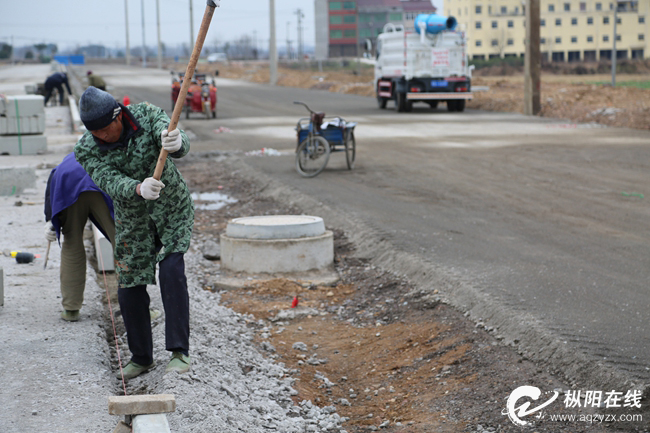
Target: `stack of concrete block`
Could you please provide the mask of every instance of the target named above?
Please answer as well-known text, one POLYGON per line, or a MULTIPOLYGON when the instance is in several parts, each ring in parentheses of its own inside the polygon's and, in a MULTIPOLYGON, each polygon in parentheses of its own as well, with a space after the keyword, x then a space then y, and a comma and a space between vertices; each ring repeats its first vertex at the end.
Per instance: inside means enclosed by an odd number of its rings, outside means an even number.
POLYGON ((0 96, 0 155, 30 155, 44 153, 47 147, 47 143, 45 135, 45 122, 44 99, 42 95, 18 95, 14 96, 0 96))

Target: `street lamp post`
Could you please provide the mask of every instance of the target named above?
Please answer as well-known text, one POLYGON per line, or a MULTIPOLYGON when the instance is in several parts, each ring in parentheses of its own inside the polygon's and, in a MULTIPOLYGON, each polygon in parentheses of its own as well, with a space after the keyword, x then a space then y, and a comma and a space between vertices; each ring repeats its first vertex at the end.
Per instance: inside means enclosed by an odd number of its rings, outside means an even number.
POLYGON ((141 4, 142 26, 142 33, 143 55, 142 53, 143 60, 142 62, 143 68, 147 68, 147 54, 146 50, 145 33, 145 28, 144 7, 144 0, 141 0, 141 4))
POLYGON ((157 65, 159 69, 162 69, 162 49, 161 34, 160 19, 160 15, 159 0, 156 0, 157 18, 157 36, 158 48, 157 59, 158 65, 157 65))
POLYGON ((129 34, 128 13, 128 0, 125 0, 125 18, 126 40, 126 66, 130 65, 130 51, 129 34))
POLYGON ((275 16, 275 0, 270 0, 270 45, 269 49, 270 65, 270 85, 277 85, 277 71, 278 65, 277 52, 276 39, 275 16))
POLYGON ((189 1, 190 22, 190 42, 189 49, 190 55, 194 45, 194 32, 193 27, 194 29, 193 22, 193 4, 192 0, 189 1))
POLYGON ((617 49, 616 45, 617 39, 617 20, 618 0, 614 4, 613 42, 611 65, 612 87, 616 87, 616 77, 617 55, 617 49))

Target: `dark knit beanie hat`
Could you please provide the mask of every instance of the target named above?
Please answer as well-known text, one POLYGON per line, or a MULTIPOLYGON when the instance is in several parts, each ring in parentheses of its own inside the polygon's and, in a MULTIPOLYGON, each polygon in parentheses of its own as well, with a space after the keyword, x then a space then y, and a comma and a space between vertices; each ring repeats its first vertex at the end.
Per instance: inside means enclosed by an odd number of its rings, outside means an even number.
POLYGON ((79 105, 80 117, 87 130, 92 131, 101 129, 109 125, 117 116, 121 112, 121 108, 112 95, 95 87, 90 86, 82 94, 79 105))

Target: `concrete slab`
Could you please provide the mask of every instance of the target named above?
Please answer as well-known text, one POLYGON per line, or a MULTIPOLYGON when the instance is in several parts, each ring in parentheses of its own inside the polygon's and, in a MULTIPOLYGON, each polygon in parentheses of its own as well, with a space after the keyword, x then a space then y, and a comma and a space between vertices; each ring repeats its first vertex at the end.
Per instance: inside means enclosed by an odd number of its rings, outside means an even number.
POLYGON ((131 415, 154 414, 173 412, 176 410, 176 403, 174 395, 170 394, 160 394, 158 395, 115 396, 110 396, 108 400, 109 414, 114 415, 131 415))
POLYGON ((47 141, 46 136, 42 135, 3 136, 0 135, 0 155, 35 155, 45 153, 47 149, 47 141))
POLYGON ((0 135, 35 134, 44 134, 46 125, 45 118, 45 113, 30 116, 12 117, 0 117, 0 135))
POLYGON ((147 415, 139 415, 134 417, 132 425, 132 433, 170 433, 170 428, 165 414, 149 414, 147 415))
POLYGON ((229 290, 244 289, 258 284, 265 281, 282 278, 294 281, 304 287, 308 287, 312 285, 321 286, 335 286, 340 279, 339 274, 332 268, 319 271, 268 274, 262 273, 255 274, 239 273, 233 275, 223 274, 210 282, 214 289, 221 290, 229 290))
POLYGON ((0 167, 0 196, 8 196, 22 193, 26 189, 35 188, 36 176, 35 169, 32 167, 0 167))
POLYGON ((27 117, 42 114, 44 114, 44 97, 40 95, 14 95, 16 96, 11 96, 0 98, 0 114, 6 117, 27 117))

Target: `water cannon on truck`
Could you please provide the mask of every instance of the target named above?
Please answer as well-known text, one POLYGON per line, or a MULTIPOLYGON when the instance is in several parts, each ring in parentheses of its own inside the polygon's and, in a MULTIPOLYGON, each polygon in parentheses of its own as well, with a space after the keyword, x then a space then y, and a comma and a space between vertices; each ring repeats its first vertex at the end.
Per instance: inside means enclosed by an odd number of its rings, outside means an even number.
POLYGON ((453 17, 446 17, 434 14, 421 14, 416 17, 413 31, 406 30, 403 25, 387 24, 377 39, 375 73, 375 88, 379 108, 384 109, 389 100, 394 100, 398 112, 412 112, 413 103, 422 102, 429 104, 431 108, 436 108, 439 102, 446 102, 448 111, 464 111, 466 101, 472 99, 471 84, 471 68, 468 63, 465 33, 457 30, 457 20, 453 17))

